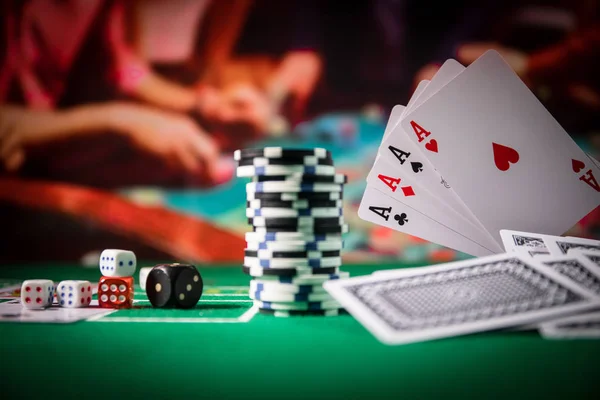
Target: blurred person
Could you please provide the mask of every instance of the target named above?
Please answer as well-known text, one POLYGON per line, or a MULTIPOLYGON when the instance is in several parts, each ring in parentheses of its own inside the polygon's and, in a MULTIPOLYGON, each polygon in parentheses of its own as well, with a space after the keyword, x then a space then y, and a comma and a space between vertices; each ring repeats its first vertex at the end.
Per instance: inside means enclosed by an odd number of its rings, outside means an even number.
POLYGON ((123 9, 119 18, 127 21, 131 47, 137 56, 146 63, 142 69, 144 76, 131 94, 158 106, 195 114, 209 131, 235 137, 232 141, 239 145, 240 136, 260 137, 268 128, 269 121, 280 109, 285 99, 294 99, 288 116, 293 120, 301 119, 307 100, 312 93, 321 73, 321 59, 313 47, 294 42, 280 27, 281 23, 293 25, 288 31, 312 29, 304 23, 314 17, 314 5, 309 1, 279 2, 252 0, 176 0, 172 1, 151 0, 135 2, 127 11, 123 9), (285 37, 284 50, 276 54, 269 52, 269 44, 280 40, 285 37), (252 35, 258 38, 259 45, 249 49, 244 45, 252 35), (298 15, 306 14, 301 29, 296 29, 298 15))
POLYGON ((103 0, 57 2, 34 0, 26 2, 6 2, 2 36, 4 62, 0 72, 0 160, 8 171, 19 171, 22 175, 69 180, 106 186, 181 181, 183 175, 200 177, 204 183, 214 181, 219 149, 211 138, 190 118, 176 113, 120 101, 127 98, 123 93, 136 86, 140 74, 118 75, 124 60, 130 60, 128 71, 135 71, 136 60, 114 33, 114 14, 123 4, 118 1, 103 0), (150 171, 141 166, 150 163, 150 171), (161 172, 161 165, 166 165, 166 170, 161 172))
POLYGON ((33 0, 23 3, 9 2, 5 35, 7 63, 0 73, 0 97, 5 103, 20 104, 36 110, 65 110, 86 105, 83 112, 60 113, 54 117, 11 108, 1 113, 15 124, 26 118, 56 124, 62 129, 71 129, 60 122, 64 116, 81 116, 73 130, 60 133, 48 126, 38 137, 32 129, 42 125, 31 122, 11 127, 10 133, 5 123, 0 137, 3 160, 13 171, 23 164, 26 145, 49 143, 56 138, 76 140, 96 134, 98 129, 93 119, 95 105, 117 99, 134 99, 153 107, 149 110, 120 103, 109 107, 111 114, 124 120, 107 128, 125 137, 139 149, 152 153, 172 165, 179 165, 187 173, 197 172, 198 164, 202 164, 209 177, 215 178, 216 151, 217 143, 232 148, 263 135, 277 102, 271 105, 267 94, 274 92, 280 98, 291 93, 303 101, 309 96, 319 74, 319 58, 309 51, 290 52, 278 62, 265 58, 240 57, 236 60, 231 59, 232 50, 251 3, 249 0, 205 1, 176 0, 171 2, 159 1, 129 2, 105 0, 51 2, 33 0), (145 117, 161 121, 162 129, 151 129, 146 137, 142 134, 145 117), (212 133, 210 138, 189 119, 175 113, 188 113, 212 133), (175 130, 186 131, 176 136, 168 133, 175 130), (198 143, 205 143, 205 147, 198 150, 198 143), (163 141, 169 146, 156 146, 163 141))

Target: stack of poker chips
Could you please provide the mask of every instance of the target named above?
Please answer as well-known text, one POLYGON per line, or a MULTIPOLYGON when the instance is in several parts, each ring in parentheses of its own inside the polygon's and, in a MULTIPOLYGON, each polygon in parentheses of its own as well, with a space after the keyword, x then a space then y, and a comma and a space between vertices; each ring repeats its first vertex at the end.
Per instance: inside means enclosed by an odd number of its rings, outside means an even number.
POLYGON ((323 283, 329 280, 349 277, 348 272, 340 272, 343 235, 348 229, 343 217, 343 189, 347 177, 336 173, 330 152, 322 148, 308 149, 284 149, 277 146, 260 149, 235 150, 234 157, 238 164, 237 177, 253 178, 246 186, 247 202, 246 215, 254 231, 246 233, 246 246, 243 271, 252 277, 249 296, 261 313, 279 316, 304 315, 338 315, 342 307, 323 289, 323 283))

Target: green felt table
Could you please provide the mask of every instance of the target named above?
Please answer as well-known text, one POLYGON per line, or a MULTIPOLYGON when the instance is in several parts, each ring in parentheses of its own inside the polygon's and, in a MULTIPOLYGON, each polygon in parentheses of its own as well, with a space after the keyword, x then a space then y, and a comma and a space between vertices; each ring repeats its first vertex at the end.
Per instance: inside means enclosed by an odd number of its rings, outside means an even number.
MULTIPOLYGON (((200 266, 206 289, 198 306, 191 310, 152 309, 140 288, 136 286, 136 308, 117 311, 96 321, 83 321, 70 324, 0 323, 0 391, 24 398, 88 398, 265 399, 292 399, 326 398, 331 399, 482 398, 560 398, 564 399, 599 398, 600 340, 545 341, 535 332, 493 332, 401 346, 387 346, 380 343, 351 316, 278 318, 250 313, 251 303, 246 294, 249 279, 238 266, 200 266)), ((0 268, 0 279, 6 282, 34 278, 99 280, 99 270, 70 265, 48 264, 31 266, 7 266, 0 268)), ((368 274, 377 269, 397 268, 403 265, 344 265, 352 276, 368 274)))

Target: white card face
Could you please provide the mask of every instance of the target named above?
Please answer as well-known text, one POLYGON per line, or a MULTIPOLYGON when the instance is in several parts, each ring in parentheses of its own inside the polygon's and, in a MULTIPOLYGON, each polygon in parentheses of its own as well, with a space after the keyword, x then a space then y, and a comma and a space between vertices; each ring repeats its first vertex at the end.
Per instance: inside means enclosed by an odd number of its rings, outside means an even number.
POLYGON ((513 248, 513 252, 520 255, 531 258, 535 258, 549 256, 550 252, 545 248, 533 248, 523 247, 519 247, 514 249, 513 248))
POLYGON ((587 154, 587 155, 592 162, 596 167, 600 168, 600 161, 596 160, 594 157, 589 154, 587 154))
POLYGON ((600 312, 591 312, 557 319, 544 323, 540 325, 540 332, 543 337, 547 339, 596 339, 600 338, 600 312))
POLYGON ((386 160, 378 156, 367 178, 369 185, 434 220, 444 226, 484 247, 492 253, 502 253, 502 248, 486 236, 484 231, 473 224, 466 218, 458 213, 424 189, 415 181, 410 176, 406 176, 404 171, 396 169, 386 160))
POLYGON ((600 251, 600 241, 589 239, 567 237, 548 237, 545 239, 547 248, 551 254, 556 256, 568 254, 570 251, 577 250, 600 251))
MULTIPOLYGON (((424 80, 420 81, 408 102, 406 107, 402 115, 415 104, 417 100, 426 90, 430 82, 430 80, 424 80)), ((398 120, 395 122, 399 122, 399 118, 398 120)))
POLYGON ((326 282, 323 287, 350 313, 381 341, 387 344, 399 344, 429 340, 464 334, 525 325, 595 308, 600 306, 600 298, 550 269, 540 265, 537 261, 513 254, 502 254, 481 258, 426 267, 404 269, 395 273, 363 276, 326 282))
POLYGON ((385 129, 382 141, 383 144, 383 141, 391 132, 398 122, 400 117, 403 113, 406 107, 402 105, 397 105, 392 108, 388 122, 385 129))
POLYGON ((422 104, 466 69, 465 67, 457 61, 453 59, 448 59, 440 68, 430 82, 424 86, 422 91, 417 96, 413 95, 414 100, 408 104, 404 113, 402 119, 417 107, 422 104))
POLYGON ((536 233, 502 229, 500 232, 501 239, 506 252, 512 252, 521 248, 528 249, 547 250, 546 238, 549 236, 536 233))
POLYGON ((400 125, 411 140, 452 186, 455 192, 487 230, 500 242, 500 229, 511 229, 557 235, 562 234, 600 204, 600 187, 596 180, 600 173, 598 169, 516 75, 496 51, 488 51, 459 75, 401 121, 400 125))
MULTIPOLYGON (((471 225, 475 225, 483 231, 484 239, 485 243, 494 243, 494 249, 500 249, 501 247, 474 217, 454 192, 450 186, 435 170, 432 164, 428 162, 416 145, 411 141, 398 124, 391 134, 381 144, 379 150, 379 155, 393 166, 396 171, 410 177, 437 199, 443 202, 456 212, 462 215, 471 222, 471 225)), ((399 115, 392 113, 387 126, 395 126, 394 119, 399 117, 399 115)))
POLYGON ((0 322, 18 322, 55 323, 70 323, 94 317, 98 317, 105 316, 117 310, 98 307, 98 300, 92 300, 90 307, 82 308, 65 308, 55 305, 43 310, 29 310, 23 307, 19 299, 14 299, 0 303, 0 322))
POLYGON ((480 256, 494 254, 491 251, 440 224, 434 220, 397 200, 372 187, 368 184, 363 196, 359 207, 358 214, 361 219, 405 233, 475 256, 480 256))

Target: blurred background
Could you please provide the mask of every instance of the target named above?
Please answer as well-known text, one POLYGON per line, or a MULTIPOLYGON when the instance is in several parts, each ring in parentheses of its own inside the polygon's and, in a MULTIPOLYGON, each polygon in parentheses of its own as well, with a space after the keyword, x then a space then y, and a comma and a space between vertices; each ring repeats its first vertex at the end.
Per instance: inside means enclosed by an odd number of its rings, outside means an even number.
MULTIPOLYGON (((6 0, 1 3, 0 74, 0 264, 44 261, 96 263, 99 250, 112 247, 131 249, 141 258, 215 264, 242 262, 245 232, 250 230, 245 217, 245 179, 235 178, 234 149, 265 146, 324 147, 332 152, 338 170, 350 178, 345 190, 345 216, 351 228, 346 237, 345 261, 407 260, 425 263, 461 259, 466 255, 358 219, 356 211, 392 106, 407 103, 418 81, 431 78, 444 60, 454 58, 466 66, 489 48, 496 48, 582 148, 596 158, 600 149, 600 2, 595 0, 515 1, 458 0, 450 2, 419 0, 128 0, 6 0)), ((595 210, 567 233, 576 236, 598 238, 599 213, 595 210)))

